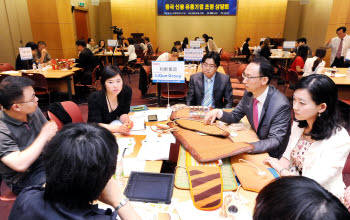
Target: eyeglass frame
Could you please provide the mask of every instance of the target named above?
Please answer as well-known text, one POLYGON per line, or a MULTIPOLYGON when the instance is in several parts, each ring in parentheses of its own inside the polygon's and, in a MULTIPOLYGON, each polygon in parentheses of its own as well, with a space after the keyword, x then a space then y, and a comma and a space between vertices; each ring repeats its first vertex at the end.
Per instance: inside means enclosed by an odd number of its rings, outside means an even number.
POLYGON ((204 65, 203 66, 214 69, 215 68, 217 68, 216 64, 209 64, 205 62, 204 62, 200 64, 204 65))
POLYGON ((23 102, 17 102, 13 104, 23 104, 33 102, 35 102, 35 100, 37 97, 34 92, 33 95, 31 99, 31 100, 23 102))
POLYGON ((256 76, 246 76, 245 72, 243 72, 242 75, 243 79, 248 79, 249 80, 250 79, 257 78, 268 77, 266 76, 260 76, 262 75, 256 76))

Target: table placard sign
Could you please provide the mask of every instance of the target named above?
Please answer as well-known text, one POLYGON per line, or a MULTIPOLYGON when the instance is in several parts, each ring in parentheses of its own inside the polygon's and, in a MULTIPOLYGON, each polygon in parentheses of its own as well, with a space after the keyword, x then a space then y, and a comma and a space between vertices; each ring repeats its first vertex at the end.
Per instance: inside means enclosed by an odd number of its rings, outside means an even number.
POLYGON ((116 40, 108 39, 107 41, 107 45, 110 47, 114 47, 118 46, 118 40, 116 40))
POLYGON ((190 41, 190 48, 200 48, 201 44, 201 41, 190 41))
POLYGON ((295 48, 295 46, 296 42, 294 41, 284 41, 283 44, 283 48, 286 49, 291 49, 295 48))
POLYGON ((185 81, 184 75, 185 69, 184 61, 152 61, 152 82, 157 83, 184 83, 185 81))
POLYGON ((348 61, 350 60, 350 49, 347 49, 346 56, 345 55, 345 60, 348 61))
POLYGON ((185 48, 184 51, 184 60, 187 61, 201 61, 203 57, 203 49, 201 48, 195 49, 185 48))
POLYGON ((21 60, 29 60, 33 59, 32 51, 31 47, 20 47, 19 50, 21 60))

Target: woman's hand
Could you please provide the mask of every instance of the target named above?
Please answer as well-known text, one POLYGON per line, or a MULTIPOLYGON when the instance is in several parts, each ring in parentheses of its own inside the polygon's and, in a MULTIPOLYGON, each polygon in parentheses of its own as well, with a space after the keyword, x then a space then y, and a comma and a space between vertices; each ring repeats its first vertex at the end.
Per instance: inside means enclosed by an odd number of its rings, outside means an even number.
POLYGON ((122 125, 126 125, 129 129, 132 129, 133 125, 133 122, 128 115, 129 114, 124 114, 120 116, 120 121, 124 124, 122 125))
POLYGON ((277 171, 278 171, 282 168, 281 167, 279 163, 279 160, 275 158, 271 157, 268 157, 268 158, 264 160, 264 163, 270 166, 276 170, 277 171))

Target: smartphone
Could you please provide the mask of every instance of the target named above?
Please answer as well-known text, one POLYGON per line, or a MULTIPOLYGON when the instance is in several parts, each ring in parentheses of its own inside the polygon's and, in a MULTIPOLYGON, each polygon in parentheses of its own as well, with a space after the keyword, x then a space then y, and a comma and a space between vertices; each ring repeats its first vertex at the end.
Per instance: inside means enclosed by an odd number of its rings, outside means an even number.
POLYGON ((157 119, 157 115, 148 115, 148 121, 151 122, 159 120, 157 119))

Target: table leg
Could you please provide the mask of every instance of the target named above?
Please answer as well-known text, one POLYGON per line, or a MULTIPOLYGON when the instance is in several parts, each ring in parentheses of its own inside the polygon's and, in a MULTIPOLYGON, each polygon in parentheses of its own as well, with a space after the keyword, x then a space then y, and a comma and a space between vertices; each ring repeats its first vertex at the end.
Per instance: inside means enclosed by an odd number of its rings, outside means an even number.
POLYGON ((67 84, 68 96, 68 100, 72 100, 72 93, 71 80, 71 76, 68 76, 67 79, 67 84))

